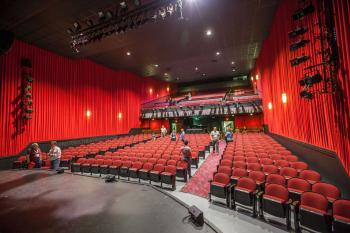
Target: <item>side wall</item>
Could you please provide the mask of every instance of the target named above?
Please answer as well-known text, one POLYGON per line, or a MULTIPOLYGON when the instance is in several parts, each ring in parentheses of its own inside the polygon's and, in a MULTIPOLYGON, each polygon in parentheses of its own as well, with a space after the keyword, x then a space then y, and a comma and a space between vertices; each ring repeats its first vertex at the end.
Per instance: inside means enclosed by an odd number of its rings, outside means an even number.
POLYGON ((30 142, 57 139, 67 139, 127 133, 130 128, 139 126, 140 104, 145 101, 167 94, 167 83, 154 80, 149 78, 139 77, 134 74, 123 71, 115 71, 87 60, 71 60, 16 40, 11 50, 5 55, 0 56, 0 107, 1 111, 0 120, 0 156, 16 154, 30 142), (34 81, 32 86, 33 104, 32 119, 25 125, 18 115, 19 100, 21 81, 21 58, 27 58, 32 60, 34 81), (86 116, 87 110, 91 111, 91 117, 86 116), (121 112, 121 118, 117 117, 121 112), (151 88, 153 92, 149 93, 151 88))
MULTIPOLYGON (((304 53, 312 57, 316 57, 320 49, 319 43, 311 43, 305 47, 295 52, 289 52, 289 45, 293 40, 288 39, 288 33, 298 26, 298 23, 292 21, 291 16, 294 11, 298 8, 298 1, 292 0, 282 0, 278 9, 269 35, 264 43, 260 54, 257 60, 253 75, 258 74, 260 78, 257 86, 261 85, 263 97, 264 121, 268 126, 271 132, 335 151, 349 176, 350 174, 350 76, 350 48, 349 44, 350 38, 350 2, 347 0, 333 0, 336 30, 340 59, 340 69, 338 77, 338 87, 335 94, 316 95, 314 99, 310 101, 300 98, 298 93, 302 90, 297 81, 303 77, 303 68, 312 63, 308 62, 306 64, 295 67, 290 66, 289 60, 304 53), (287 93, 287 103, 283 104, 281 99, 282 93, 287 93), (267 108, 270 101, 273 107, 271 110, 267 108)), ((310 33, 315 27, 314 22, 317 22, 316 13, 312 15, 304 18, 304 24, 310 28, 305 37, 312 38, 310 33)))

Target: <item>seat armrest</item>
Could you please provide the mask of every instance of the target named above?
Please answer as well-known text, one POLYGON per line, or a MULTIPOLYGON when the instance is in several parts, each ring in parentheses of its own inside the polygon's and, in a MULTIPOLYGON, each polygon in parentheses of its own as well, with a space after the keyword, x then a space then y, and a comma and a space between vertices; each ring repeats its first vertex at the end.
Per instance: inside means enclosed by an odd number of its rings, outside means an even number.
POLYGON ((261 196, 265 193, 262 191, 258 192, 256 195, 258 199, 259 197, 259 199, 263 197, 261 196))

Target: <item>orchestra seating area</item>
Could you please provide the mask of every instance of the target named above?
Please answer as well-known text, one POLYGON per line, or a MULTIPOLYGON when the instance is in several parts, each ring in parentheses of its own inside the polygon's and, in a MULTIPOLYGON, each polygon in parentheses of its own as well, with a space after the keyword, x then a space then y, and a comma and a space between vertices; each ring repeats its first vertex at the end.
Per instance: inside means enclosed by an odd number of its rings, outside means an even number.
MULTIPOLYGON (((70 167, 71 162, 73 162, 80 158, 90 157, 94 157, 98 154, 104 154, 108 151, 115 151, 126 146, 130 146, 142 142, 149 140, 152 138, 151 134, 137 134, 135 135, 123 136, 118 138, 99 142, 95 143, 84 144, 74 147, 62 148, 61 167, 70 167)), ((27 159, 25 155, 20 155, 17 160, 13 164, 13 168, 26 168, 24 167, 33 168, 35 163, 26 163, 27 159)), ((46 152, 43 152, 42 155, 43 167, 48 168, 50 165, 50 161, 48 157, 46 152)))
MULTIPOLYGON (((102 155, 98 155, 93 158, 79 158, 76 162, 71 165, 71 169, 72 173, 107 175, 108 174, 114 175, 120 178, 126 178, 127 180, 146 181, 151 184, 153 182, 170 185, 174 191, 176 187, 176 177, 180 177, 187 181, 187 162, 183 161, 180 152, 180 150, 183 145, 181 140, 171 141, 169 136, 141 143, 133 146, 127 146, 114 152, 109 151, 102 155)), ((198 168, 199 156, 205 156, 204 152, 209 145, 210 139, 208 134, 193 134, 187 136, 191 148, 192 158, 192 164, 198 168)))
POLYGON ((293 229, 298 230, 302 229, 320 232, 348 232, 350 224, 350 200, 342 200, 340 189, 334 185, 323 181, 320 173, 310 169, 308 164, 298 160, 298 158, 269 136, 261 133, 249 133, 245 134, 236 134, 234 142, 227 145, 211 182, 209 200, 222 202, 232 209, 249 211, 253 217, 260 217, 268 220, 271 216, 283 220, 287 229, 291 229, 291 222, 295 223, 293 229))

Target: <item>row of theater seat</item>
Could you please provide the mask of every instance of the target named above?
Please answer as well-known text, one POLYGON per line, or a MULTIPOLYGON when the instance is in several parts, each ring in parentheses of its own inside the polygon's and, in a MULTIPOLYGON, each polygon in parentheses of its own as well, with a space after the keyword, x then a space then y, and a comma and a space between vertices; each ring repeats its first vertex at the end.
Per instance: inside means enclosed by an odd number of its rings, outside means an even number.
POLYGON ((218 199, 223 199, 227 205, 235 209, 241 208, 250 210, 254 216, 258 215, 267 218, 270 216, 278 217, 285 220, 287 228, 290 229, 291 225, 291 217, 293 212, 294 226, 295 230, 303 229, 324 232, 350 232, 350 200, 341 200, 341 194, 339 190, 336 186, 321 181, 321 177, 319 173, 312 170, 308 170, 308 164, 297 161, 297 157, 293 155, 272 139, 266 135, 260 134, 237 134, 234 143, 229 144, 226 149, 211 182, 210 189, 209 200, 218 199), (258 152, 252 148, 259 148, 258 152), (289 160, 286 158, 294 158, 289 160))
POLYGON ((119 160, 88 159, 80 158, 77 162, 72 164, 71 169, 72 173, 78 172, 83 173, 97 174, 101 175, 105 174, 109 174, 118 176, 118 178, 124 178, 141 181, 142 180, 146 180, 150 182, 160 182, 162 187, 164 183, 171 185, 174 191, 176 187, 176 177, 182 177, 187 182, 187 162, 180 160, 170 160, 160 159, 154 162, 150 161, 144 163, 140 161, 134 161, 134 162, 127 160, 123 161, 119 160))

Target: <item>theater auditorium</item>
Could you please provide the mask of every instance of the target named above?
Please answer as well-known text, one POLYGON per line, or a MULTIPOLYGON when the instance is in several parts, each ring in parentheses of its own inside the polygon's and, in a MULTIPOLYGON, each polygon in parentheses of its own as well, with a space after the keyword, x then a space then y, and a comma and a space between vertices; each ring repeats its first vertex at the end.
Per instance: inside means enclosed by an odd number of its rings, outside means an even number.
POLYGON ((350 0, 47 0, 1 0, 0 8, 0 233, 200 233, 276 233, 295 232, 350 233, 350 0))

